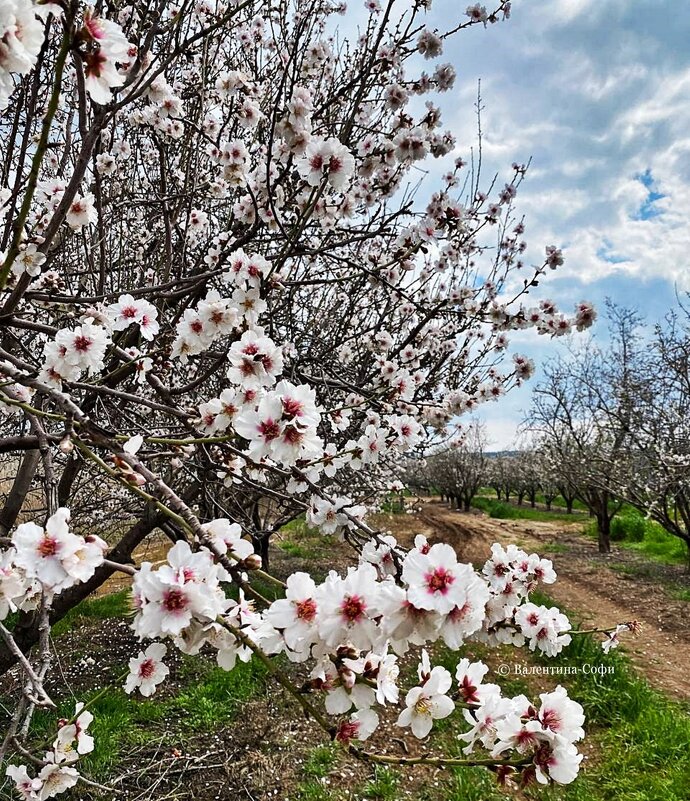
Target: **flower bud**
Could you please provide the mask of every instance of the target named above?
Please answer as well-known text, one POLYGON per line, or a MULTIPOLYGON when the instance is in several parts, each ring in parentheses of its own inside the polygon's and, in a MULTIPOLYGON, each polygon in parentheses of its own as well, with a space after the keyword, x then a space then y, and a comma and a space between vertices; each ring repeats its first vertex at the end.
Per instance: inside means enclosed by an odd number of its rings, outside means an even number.
POLYGON ((74 445, 71 440, 70 436, 65 436, 60 442, 58 447, 60 451, 64 454, 68 455, 72 453, 74 449, 74 445))

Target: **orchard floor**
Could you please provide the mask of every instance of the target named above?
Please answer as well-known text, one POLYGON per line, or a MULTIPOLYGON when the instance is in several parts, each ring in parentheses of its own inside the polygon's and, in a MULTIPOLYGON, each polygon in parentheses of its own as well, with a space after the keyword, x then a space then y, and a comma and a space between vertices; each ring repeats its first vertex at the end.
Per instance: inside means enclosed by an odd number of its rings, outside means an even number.
MULTIPOLYGON (((452 770, 377 768, 354 760, 329 743, 302 715, 293 700, 253 663, 226 673, 214 667, 213 659, 180 657, 169 650, 170 678, 149 702, 130 698, 118 690, 108 691, 95 707, 98 751, 86 766, 85 775, 111 789, 80 787, 59 797, 68 801, 256 801, 403 801, 500 801, 504 798, 558 801, 681 801, 690 798, 671 781, 648 792, 608 785, 614 731, 590 715, 589 736, 580 747, 584 754, 582 790, 499 789, 492 774, 478 767, 452 770)), ((376 523, 409 545, 416 533, 452 543, 462 558, 481 566, 493 541, 512 542, 551 556, 560 579, 547 589, 550 598, 562 605, 587 628, 633 619, 643 622, 643 634, 636 640, 627 639, 624 648, 651 684, 673 698, 690 699, 690 640, 689 603, 672 599, 672 589, 686 580, 681 571, 645 574, 638 555, 616 550, 611 557, 599 557, 594 543, 580 534, 580 526, 561 523, 493 520, 477 513, 462 514, 434 500, 419 502, 406 513, 380 515, 376 523)), ((64 702, 67 716, 73 704, 118 677, 140 647, 130 631, 125 592, 117 584, 55 634, 54 694, 64 702)), ((344 570, 351 561, 349 548, 296 525, 276 540, 272 554, 272 571, 282 576, 303 568, 322 578, 330 569, 344 570)), ((519 674, 541 663, 525 649, 492 649, 469 643, 461 655, 487 662, 492 672, 486 679, 503 685, 505 693, 535 696, 569 680, 546 675, 519 674), (511 675, 502 678, 501 665, 511 665, 511 675)), ((459 717, 440 725, 428 744, 402 740, 394 722, 399 710, 390 708, 377 734, 367 743, 371 750, 396 756, 459 753, 456 731, 466 729, 459 717)), ((16 674, 0 682, 0 732, 10 697, 17 691, 16 674)), ((154 542, 136 556, 153 561, 161 559, 168 545, 154 542)), ((54 722, 37 719, 37 739, 54 730, 54 722)), ((434 658, 452 668, 457 656, 436 650, 434 658)), ((287 666, 297 683, 306 675, 303 666, 287 666)), ((402 671, 411 678, 417 665, 407 659, 402 671)), ((0 800, 12 798, 0 779, 0 800)), ((606 698, 605 677, 596 691, 606 698)), ((645 744, 645 753, 654 751, 654 741, 645 744)), ((680 726, 685 726, 684 714, 678 706, 680 726)), ((620 735, 629 748, 631 733, 620 735)))

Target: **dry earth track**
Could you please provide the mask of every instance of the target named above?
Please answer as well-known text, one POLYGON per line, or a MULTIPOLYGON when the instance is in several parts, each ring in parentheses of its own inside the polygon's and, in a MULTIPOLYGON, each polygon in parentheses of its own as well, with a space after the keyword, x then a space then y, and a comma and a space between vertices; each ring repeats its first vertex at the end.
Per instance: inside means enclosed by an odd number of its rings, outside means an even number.
POLYGON ((431 538, 450 542, 464 559, 480 564, 485 560, 493 542, 514 542, 524 548, 544 553, 552 559, 558 575, 558 581, 546 589, 554 600, 574 614, 585 628, 595 628, 636 619, 643 625, 640 637, 626 637, 623 647, 639 670, 646 676, 652 685, 677 698, 690 700, 690 603, 671 598, 663 579, 671 576, 680 583, 687 579, 682 567, 659 568, 662 576, 633 576, 612 566, 638 566, 647 561, 639 555, 614 546, 613 554, 605 556, 598 554, 595 543, 580 533, 580 524, 493 519, 481 514, 454 511, 437 501, 422 503, 415 517, 431 538), (567 550, 554 554, 543 552, 555 543, 567 550))

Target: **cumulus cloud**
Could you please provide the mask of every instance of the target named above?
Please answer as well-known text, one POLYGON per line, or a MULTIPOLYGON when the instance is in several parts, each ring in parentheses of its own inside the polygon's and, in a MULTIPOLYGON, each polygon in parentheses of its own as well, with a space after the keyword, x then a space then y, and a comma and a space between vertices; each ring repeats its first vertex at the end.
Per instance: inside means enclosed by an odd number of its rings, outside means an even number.
MULTIPOLYGON (((553 0, 548 3, 516 3, 510 22, 473 30, 458 38, 448 56, 460 64, 460 81, 454 97, 442 100, 447 122, 467 149, 477 133, 474 112, 477 80, 481 79, 483 106, 483 157, 486 174, 506 169, 515 160, 533 159, 531 173, 520 194, 519 207, 527 215, 534 262, 539 261, 543 244, 553 242, 566 248, 567 258, 564 276, 587 285, 618 274, 644 281, 660 277, 682 290, 690 289, 690 158, 690 59, 686 45, 690 32, 690 14, 680 14, 674 0, 614 0, 604 3, 581 0, 553 0), (655 199, 650 201, 650 183, 655 199)), ((458 8, 454 0, 436 2, 432 18, 435 25, 458 8)))

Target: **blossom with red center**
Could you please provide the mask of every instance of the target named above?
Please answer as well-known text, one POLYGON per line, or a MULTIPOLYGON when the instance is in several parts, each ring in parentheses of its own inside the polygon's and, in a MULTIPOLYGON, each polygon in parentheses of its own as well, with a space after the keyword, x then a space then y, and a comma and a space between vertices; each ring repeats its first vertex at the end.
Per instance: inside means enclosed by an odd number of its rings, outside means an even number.
POLYGON ((296 572, 288 578, 285 598, 274 601, 264 615, 267 622, 277 629, 281 630, 288 648, 295 652, 304 652, 311 644, 317 640, 316 625, 319 608, 315 595, 317 586, 308 574, 301 572, 296 572))
POLYGON ((232 419, 235 431, 250 442, 249 454, 252 458, 258 460, 268 457, 283 465, 293 465, 302 460, 319 458, 323 452, 323 443, 316 433, 316 427, 320 418, 314 402, 313 390, 306 387, 296 387, 286 381, 281 381, 274 390, 264 395, 256 409, 247 406, 232 419))
POLYGON ((356 596, 346 596, 341 603, 340 608, 343 618, 349 623, 355 623, 363 618, 366 608, 366 602, 361 598, 355 595, 356 596))
POLYGON ((162 606, 169 612, 173 614, 181 614, 185 612, 189 605, 189 600, 184 592, 178 588, 171 588, 163 593, 162 606))
POLYGON ((68 523, 70 515, 68 508, 60 508, 47 520, 45 529, 32 522, 27 522, 18 526, 12 536, 12 543, 15 549, 14 564, 21 568, 29 579, 38 579, 49 591, 58 592, 72 585, 78 580, 87 580, 102 561, 102 551, 93 554, 86 564, 81 563, 80 552, 85 546, 84 539, 69 531, 68 523))
POLYGON ((555 607, 548 608, 528 602, 519 606, 514 615, 516 625, 521 632, 529 641, 530 651, 536 648, 550 656, 554 656, 572 641, 569 633, 571 626, 568 618, 555 607))
POLYGON ((283 370, 283 359, 281 350, 267 337, 250 329, 244 333, 239 341, 233 343, 228 354, 231 366, 228 371, 228 379, 241 388, 249 388, 256 389, 269 386, 275 383, 276 376, 283 370))
POLYGON ((138 673, 139 677, 146 679, 151 677, 155 670, 155 663, 153 659, 149 658, 141 662, 139 666, 138 673))
POLYGON ((297 163, 297 168, 300 174, 310 186, 319 186, 324 179, 331 188, 340 191, 345 189, 354 171, 355 163, 354 158, 348 149, 335 138, 325 140, 320 137, 312 136, 307 145, 305 155, 297 163))
POLYGON ((443 567, 438 567, 425 576, 426 585, 430 593, 440 593, 444 595, 447 593, 455 580, 454 574, 443 567))
POLYGON ((313 622, 316 616, 317 607, 315 601, 310 598, 300 602, 295 605, 295 612, 297 619, 309 623, 313 622))
POLYGON ((73 330, 62 329, 56 334, 54 348, 46 347, 44 369, 52 367, 61 375, 71 380, 84 370, 92 374, 102 369, 106 350, 109 343, 108 335, 105 329, 101 326, 94 324, 92 318, 86 318, 82 324, 73 330))
POLYGON ((554 691, 540 694, 541 704, 537 717, 543 728, 548 729, 572 743, 583 738, 585 733, 583 727, 585 716, 582 706, 568 697, 567 691, 560 684, 554 691))
POLYGON ((408 584, 408 600, 419 609, 433 610, 446 615, 457 607, 462 607, 467 600, 464 586, 475 578, 474 571, 470 565, 459 564, 454 550, 450 545, 440 543, 432 546, 425 554, 416 549, 409 552, 403 563, 402 579, 408 584))
POLYGON ((136 688, 145 697, 149 697, 154 693, 156 688, 166 677, 169 673, 169 669, 162 661, 167 648, 161 643, 153 643, 144 652, 140 652, 138 657, 131 659, 129 663, 129 671, 124 688, 126 692, 130 693, 136 688))
POLYGON ((336 731, 335 739, 344 744, 348 744, 353 740, 363 741, 369 738, 379 725, 379 717, 371 708, 365 708, 359 710, 351 715, 348 719, 341 721, 336 731))
POLYGON ((364 563, 343 578, 332 572, 319 588, 316 597, 319 606, 318 633, 328 646, 335 647, 347 642, 362 650, 370 650, 380 637, 375 620, 379 614, 377 606, 379 590, 376 570, 372 565, 364 563))
POLYGON ((81 32, 84 40, 89 40, 89 50, 83 56, 85 67, 85 87, 92 100, 101 104, 108 104, 112 97, 112 89, 124 85, 125 75, 117 69, 117 63, 124 65, 136 54, 136 48, 128 42, 120 26, 115 22, 102 18, 87 16, 84 20, 84 25, 81 32))
POLYGON ((126 330, 130 325, 138 324, 142 337, 150 342, 160 329, 157 319, 157 309, 153 304, 144 299, 135 299, 132 295, 126 294, 120 296, 117 302, 106 307, 105 312, 114 331, 126 330))
POLYGON ((203 548, 193 553, 188 543, 180 541, 169 551, 167 564, 153 571, 146 562, 134 578, 133 592, 138 599, 139 609, 133 625, 138 636, 151 638, 166 636, 179 637, 194 623, 209 624, 226 610, 227 600, 219 585, 220 579, 220 567, 216 565, 210 552, 203 548))
POLYGON ((46 533, 38 546, 37 550, 40 555, 44 557, 49 556, 55 556, 60 548, 60 544, 56 538, 50 536, 46 533))

